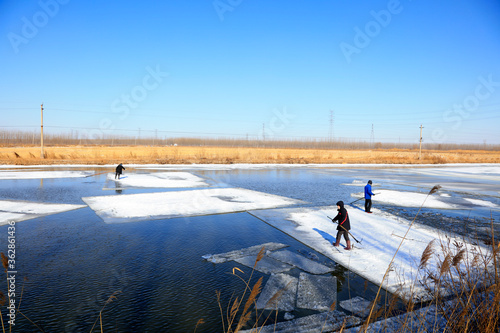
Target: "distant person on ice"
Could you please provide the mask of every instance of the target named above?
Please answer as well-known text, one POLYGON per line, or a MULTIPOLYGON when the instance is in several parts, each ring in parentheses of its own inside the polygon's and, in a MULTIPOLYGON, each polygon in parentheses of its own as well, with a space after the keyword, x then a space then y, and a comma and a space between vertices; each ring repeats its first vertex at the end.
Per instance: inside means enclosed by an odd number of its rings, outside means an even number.
POLYGON ((126 170, 125 169, 121 163, 116 167, 115 175, 115 179, 120 179, 120 175, 122 174, 122 170, 126 170))
POLYGON ((344 207, 343 201, 338 201, 336 205, 337 205, 338 209, 338 213, 336 217, 332 219, 332 223, 333 222, 337 221, 338 224, 337 229, 338 231, 336 237, 336 241, 333 245, 337 247, 339 246, 340 240, 343 235, 347 245, 344 250, 351 250, 351 243, 349 237, 350 223, 347 210, 344 207))
POLYGON ((371 189, 372 182, 370 179, 364 189, 365 197, 365 212, 370 213, 371 213, 372 202, 371 197, 375 195, 376 194, 372 193, 372 187, 371 189))

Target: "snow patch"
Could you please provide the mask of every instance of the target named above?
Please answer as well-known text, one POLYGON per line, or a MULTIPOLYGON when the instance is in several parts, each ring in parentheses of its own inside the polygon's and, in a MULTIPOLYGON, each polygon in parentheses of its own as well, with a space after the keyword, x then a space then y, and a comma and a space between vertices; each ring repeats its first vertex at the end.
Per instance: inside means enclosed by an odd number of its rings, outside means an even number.
POLYGON ((105 196, 85 197, 81 199, 86 203, 107 223, 131 222, 145 220, 184 217, 216 214, 282 207, 301 203, 301 201, 275 195, 239 188, 216 188, 210 189, 168 192, 105 196))
POLYGON ((62 178, 81 178, 88 177, 94 175, 94 171, 6 171, 0 170, 0 180, 15 179, 39 179, 62 178))
POLYGON ((61 204, 43 203, 22 201, 0 200, 0 225, 4 225, 11 221, 17 222, 43 216, 54 214, 85 207, 85 205, 61 204))

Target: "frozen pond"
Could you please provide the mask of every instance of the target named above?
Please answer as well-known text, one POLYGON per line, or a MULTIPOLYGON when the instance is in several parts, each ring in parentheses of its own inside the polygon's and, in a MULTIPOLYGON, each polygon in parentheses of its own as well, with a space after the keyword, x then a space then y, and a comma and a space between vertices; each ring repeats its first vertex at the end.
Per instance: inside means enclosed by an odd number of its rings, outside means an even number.
MULTIPOLYGON (((106 330, 129 331, 194 331, 198 319, 205 320, 197 331, 221 331, 222 327, 216 292, 221 290, 221 303, 226 308, 233 294, 238 296, 245 290, 241 280, 230 274, 235 266, 243 272, 240 276, 249 277, 253 253, 222 262, 206 261, 207 255, 221 254, 271 243, 287 246, 268 253, 261 269, 254 273, 251 281, 291 281, 300 296, 300 278, 306 281, 328 279, 337 283, 336 293, 337 303, 359 296, 370 300, 379 286, 347 269, 340 256, 330 255, 328 242, 321 246, 292 232, 285 232, 280 212, 317 212, 342 200, 348 205, 359 198, 368 179, 374 182, 374 216, 381 218, 387 214, 411 221, 429 190, 438 184, 444 187, 427 201, 416 221, 419 225, 487 238, 492 218, 496 231, 500 226, 500 165, 458 165, 441 167, 337 166, 247 166, 229 165, 212 166, 194 165, 190 166, 128 166, 121 181, 114 181, 113 167, 0 167, 0 224, 16 221, 16 280, 19 291, 25 277, 21 311, 46 331, 71 332, 89 331, 109 296, 118 291, 117 299, 107 305, 103 314, 103 324, 106 330), (279 266, 281 271, 270 271, 279 266)), ((313 308, 301 305, 316 302, 292 297, 278 317, 279 321, 321 313, 313 308)), ((0 245, 2 252, 7 253, 8 225, 3 225, 0 245)), ((23 317, 16 317, 16 329, 30 330, 34 328, 23 317)), ((356 216, 363 200, 346 207, 356 216)), ((356 229, 356 219, 351 219, 353 235, 362 233, 356 229)), ((335 235, 331 230, 319 240, 324 242, 335 235)))

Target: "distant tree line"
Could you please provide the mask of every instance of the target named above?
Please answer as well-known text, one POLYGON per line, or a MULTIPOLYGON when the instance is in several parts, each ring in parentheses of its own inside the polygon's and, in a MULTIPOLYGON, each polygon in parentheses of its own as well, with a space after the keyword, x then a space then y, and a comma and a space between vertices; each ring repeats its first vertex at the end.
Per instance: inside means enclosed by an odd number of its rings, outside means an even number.
MULTIPOLYGON (((121 135, 109 135, 103 134, 97 137, 87 137, 80 135, 76 132, 55 134, 51 133, 44 133, 44 146, 162 146, 206 146, 235 147, 278 148, 330 149, 419 149, 419 143, 368 142, 363 140, 349 139, 284 139, 242 139, 225 137, 208 138, 184 137, 168 137, 146 136, 142 137, 121 135)), ((5 147, 20 146, 35 146, 40 145, 40 132, 0 130, 0 145, 5 147)), ((500 150, 500 145, 486 144, 422 143, 422 149, 431 150, 481 150, 496 151, 500 150)))

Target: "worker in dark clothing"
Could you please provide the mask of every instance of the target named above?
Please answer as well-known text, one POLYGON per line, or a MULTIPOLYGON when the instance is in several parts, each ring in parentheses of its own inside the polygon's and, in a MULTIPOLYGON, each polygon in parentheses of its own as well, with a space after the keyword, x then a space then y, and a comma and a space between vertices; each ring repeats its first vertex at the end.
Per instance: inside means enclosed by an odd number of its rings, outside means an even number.
POLYGON ((371 184, 372 186, 372 182, 370 179, 364 189, 365 197, 365 212, 370 213, 371 213, 371 209, 372 203, 371 196, 372 196, 376 195, 372 192, 371 184))
POLYGON ((116 167, 115 175, 115 179, 120 179, 120 175, 122 174, 122 170, 126 170, 125 169, 121 163, 116 167))
POLYGON ((337 205, 338 209, 338 213, 336 217, 332 219, 332 223, 333 222, 337 221, 338 225, 337 227, 338 233, 337 231, 336 241, 333 245, 337 247, 340 243, 340 239, 343 235, 347 245, 344 250, 351 250, 351 243, 349 237, 350 223, 348 213, 344 206, 343 201, 338 201, 336 205, 337 205))

